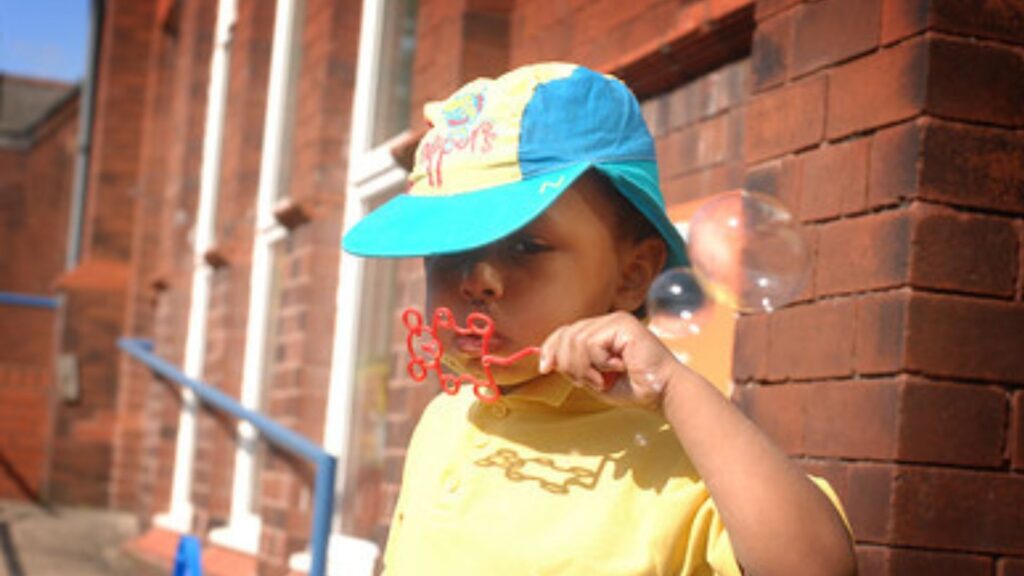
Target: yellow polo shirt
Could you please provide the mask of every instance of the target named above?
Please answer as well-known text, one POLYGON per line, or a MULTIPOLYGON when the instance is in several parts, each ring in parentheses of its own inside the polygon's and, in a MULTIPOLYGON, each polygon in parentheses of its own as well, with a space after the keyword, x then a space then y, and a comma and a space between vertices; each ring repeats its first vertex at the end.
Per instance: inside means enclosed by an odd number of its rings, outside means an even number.
MULTIPOLYGON (((391 576, 667 575, 740 574, 728 535, 704 484, 664 418, 655 412, 636 408, 613 408, 556 375, 536 380, 490 405, 479 403, 467 387, 457 396, 438 395, 425 412, 410 443, 402 485, 385 554, 385 573, 391 576)), ((836 499, 824 482, 818 482, 835 503, 836 499)))

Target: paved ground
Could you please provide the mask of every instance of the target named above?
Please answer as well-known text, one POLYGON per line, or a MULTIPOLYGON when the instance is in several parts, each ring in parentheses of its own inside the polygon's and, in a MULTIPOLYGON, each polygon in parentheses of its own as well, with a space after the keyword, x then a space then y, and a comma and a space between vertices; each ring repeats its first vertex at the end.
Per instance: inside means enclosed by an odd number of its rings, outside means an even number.
POLYGON ((60 508, 49 510, 22 502, 0 501, 0 576, 156 576, 157 572, 125 554, 120 547, 123 542, 137 535, 139 530, 136 521, 131 515, 103 510, 75 508, 60 508))

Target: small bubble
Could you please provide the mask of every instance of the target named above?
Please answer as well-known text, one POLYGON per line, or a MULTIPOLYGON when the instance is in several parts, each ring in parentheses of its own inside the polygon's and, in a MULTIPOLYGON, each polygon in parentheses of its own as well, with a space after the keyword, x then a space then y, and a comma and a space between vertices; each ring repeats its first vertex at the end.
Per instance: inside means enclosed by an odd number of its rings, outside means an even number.
POLYGON ((636 433, 634 437, 634 444, 639 447, 643 447, 647 446, 649 442, 647 436, 641 433, 636 433))

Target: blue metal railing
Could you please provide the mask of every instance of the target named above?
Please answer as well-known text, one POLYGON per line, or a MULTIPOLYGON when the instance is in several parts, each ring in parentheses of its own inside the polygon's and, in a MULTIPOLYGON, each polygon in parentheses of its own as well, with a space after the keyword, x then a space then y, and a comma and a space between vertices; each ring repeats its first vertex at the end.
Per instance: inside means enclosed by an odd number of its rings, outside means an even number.
POLYGON ((44 296, 7 292, 0 292, 0 305, 10 306, 39 308, 50 309, 57 309, 59 305, 59 301, 57 297, 44 296))
POLYGON ((205 383, 189 378, 176 367, 152 352, 152 344, 147 340, 128 338, 120 338, 119 347, 157 373, 176 384, 192 390, 203 402, 216 409, 248 422, 268 440, 286 451, 297 454, 314 463, 316 468, 311 539, 311 557, 310 576, 324 576, 326 572, 327 548, 333 504, 336 467, 336 459, 320 446, 297 433, 281 425, 262 414, 242 406, 238 401, 205 383))

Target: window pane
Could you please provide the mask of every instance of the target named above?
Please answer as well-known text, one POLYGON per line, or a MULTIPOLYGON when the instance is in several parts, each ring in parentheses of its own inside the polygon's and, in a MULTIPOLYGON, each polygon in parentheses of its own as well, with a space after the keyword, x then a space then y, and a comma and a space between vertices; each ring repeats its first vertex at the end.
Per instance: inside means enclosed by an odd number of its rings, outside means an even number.
POLYGON ((371 539, 383 506, 382 491, 387 428, 387 388, 391 370, 391 327, 390 316, 394 301, 395 263, 389 260, 368 260, 366 264, 362 299, 363 317, 359 330, 355 386, 351 416, 352 424, 349 448, 343 519, 345 532, 363 538, 371 539))
POLYGON ((417 5, 416 0, 390 0, 385 3, 380 56, 375 73, 377 80, 375 101, 376 105, 373 126, 372 146, 376 146, 405 130, 410 124, 411 88, 412 68, 415 44, 417 5))

